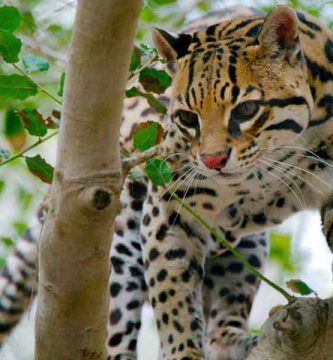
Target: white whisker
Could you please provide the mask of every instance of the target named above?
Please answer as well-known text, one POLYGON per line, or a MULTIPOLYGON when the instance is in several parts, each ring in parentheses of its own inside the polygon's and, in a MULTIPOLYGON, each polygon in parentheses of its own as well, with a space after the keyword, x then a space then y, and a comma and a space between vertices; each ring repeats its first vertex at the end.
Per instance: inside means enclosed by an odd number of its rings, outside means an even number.
MULTIPOLYGON (((297 194, 291 187, 288 183, 281 178, 280 178, 271 171, 270 171, 264 167, 263 169, 269 174, 273 177, 277 179, 277 180, 282 182, 294 195, 299 202, 301 206, 301 207, 305 208, 305 202, 303 205, 301 200, 297 194)), ((260 159, 257 160, 277 170, 275 166, 273 165, 272 164, 260 159)), ((301 192, 302 196, 304 195, 301 192)))
MULTIPOLYGON (((315 191, 321 194, 321 195, 325 195, 323 192, 314 185, 311 183, 309 179, 306 179, 301 176, 295 171, 290 169, 292 168, 291 164, 279 161, 280 166, 284 166, 286 170, 287 169, 288 169, 291 175, 295 176, 308 185, 315 191)), ((264 157, 268 160, 273 160, 266 157, 264 157)), ((276 159, 275 161, 277 161, 276 159)))
MULTIPOLYGON (((176 215, 174 220, 171 226, 170 231, 171 232, 173 228, 177 218, 178 217, 183 204, 185 200, 187 194, 194 179, 195 179, 196 173, 195 168, 194 171, 192 178, 189 181, 189 183, 185 192, 182 200, 178 207, 178 210, 176 211, 177 215, 176 215)), ((189 175, 188 178, 190 177, 189 175)))
MULTIPOLYGON (((284 163, 289 165, 289 166, 299 170, 303 172, 307 173, 314 177, 319 181, 323 183, 325 185, 331 190, 332 190, 332 187, 317 175, 314 173, 310 171, 292 164, 288 163, 289 162, 284 162, 284 163)), ((270 158, 264 157, 267 160, 269 160, 280 163, 279 161, 271 159, 270 158)))
MULTIPOLYGON (((313 157, 314 158, 326 165, 332 168, 333 168, 333 164, 331 164, 323 159, 315 153, 312 151, 304 147, 298 146, 291 146, 287 145, 289 146, 273 147, 268 147, 266 148, 264 147, 260 149, 269 150, 284 149, 288 149, 304 151, 313 155, 313 157)), ((298 156, 303 156, 308 158, 313 158, 309 156, 308 156, 304 154, 294 154, 298 156)))
POLYGON ((267 205, 267 201, 265 192, 263 183, 260 180, 256 173, 256 171, 254 171, 253 174, 254 176, 257 180, 259 184, 259 188, 261 189, 263 195, 263 199, 265 203, 265 210, 266 212, 267 205))
MULTIPOLYGON (((185 172, 185 173, 180 176, 177 180, 169 185, 159 198, 160 201, 166 193, 174 186, 185 177, 186 179, 186 176, 194 169, 191 167, 186 171, 185 172)), ((172 177, 175 178, 173 177, 177 175, 178 174, 176 174, 172 177)), ((172 190, 175 191, 177 190, 172 190)), ((178 190, 178 187, 177 188, 178 190)))

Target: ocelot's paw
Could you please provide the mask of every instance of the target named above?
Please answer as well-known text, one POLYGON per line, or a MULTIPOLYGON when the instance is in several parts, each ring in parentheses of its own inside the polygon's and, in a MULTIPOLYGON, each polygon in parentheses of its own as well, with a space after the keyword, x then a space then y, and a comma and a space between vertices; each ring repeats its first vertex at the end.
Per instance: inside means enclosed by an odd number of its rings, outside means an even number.
POLYGON ((258 339, 258 335, 251 334, 242 329, 237 328, 229 326, 219 329, 218 333, 213 334, 209 334, 206 343, 206 359, 213 360, 243 360, 247 358, 253 347, 257 345, 258 339))

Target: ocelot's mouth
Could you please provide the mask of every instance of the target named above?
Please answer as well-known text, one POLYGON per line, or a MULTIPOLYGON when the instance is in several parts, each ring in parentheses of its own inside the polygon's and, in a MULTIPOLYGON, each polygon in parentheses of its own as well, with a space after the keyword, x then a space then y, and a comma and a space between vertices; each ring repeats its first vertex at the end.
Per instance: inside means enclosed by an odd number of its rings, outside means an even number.
POLYGON ((245 171, 234 172, 230 172, 230 173, 223 171, 223 172, 221 171, 217 174, 220 176, 226 178, 238 178, 242 176, 243 174, 244 176, 245 171))
POLYGON ((243 172, 235 172, 231 173, 225 172, 220 171, 218 175, 224 177, 235 177, 239 176, 243 174, 243 172))
POLYGON ((221 170, 218 172, 218 176, 225 178, 234 179, 238 179, 248 175, 251 171, 253 167, 254 166, 249 166, 240 169, 228 171, 229 170, 221 170))

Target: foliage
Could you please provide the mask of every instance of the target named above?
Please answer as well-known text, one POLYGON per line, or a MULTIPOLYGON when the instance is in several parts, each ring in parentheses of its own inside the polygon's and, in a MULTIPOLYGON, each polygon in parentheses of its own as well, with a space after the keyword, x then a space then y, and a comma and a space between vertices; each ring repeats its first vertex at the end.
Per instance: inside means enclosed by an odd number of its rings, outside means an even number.
POLYGON ((291 244, 292 240, 290 235, 281 233, 282 232, 270 231, 270 237, 269 241, 270 245, 270 253, 269 255, 270 259, 279 263, 285 271, 291 272, 294 268, 293 264, 291 260, 291 244))

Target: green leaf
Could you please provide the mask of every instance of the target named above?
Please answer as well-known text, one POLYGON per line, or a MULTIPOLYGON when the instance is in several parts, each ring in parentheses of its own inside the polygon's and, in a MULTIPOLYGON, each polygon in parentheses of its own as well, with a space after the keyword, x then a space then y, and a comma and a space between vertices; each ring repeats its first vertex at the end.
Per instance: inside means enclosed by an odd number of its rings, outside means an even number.
POLYGON ((27 55, 22 57, 23 64, 25 69, 28 73, 45 72, 47 72, 49 68, 49 65, 48 61, 41 57, 36 56, 32 55, 27 55))
POLYGON ((25 109, 21 111, 18 111, 17 113, 23 121, 24 127, 28 130, 29 134, 33 135, 34 136, 43 137, 47 132, 47 128, 44 120, 41 114, 36 110, 29 109, 25 109))
POLYGON ((54 44, 57 48, 61 48, 67 45, 68 45, 71 35, 71 30, 68 30, 58 24, 52 24, 48 26, 46 30, 48 31, 51 36, 50 37, 55 44, 54 44))
POLYGON ((53 172, 54 170, 52 166, 45 161, 40 155, 37 155, 33 157, 26 157, 25 160, 28 167, 31 172, 41 180, 49 184, 52 182, 53 176, 53 172))
POLYGON ((140 71, 139 80, 143 87, 146 91, 153 92, 157 94, 161 94, 165 92, 165 91, 171 84, 171 78, 166 72, 161 70, 157 70, 153 68, 146 67, 140 71))
POLYGON ((21 119, 13 109, 9 109, 8 111, 7 109, 5 116, 4 133, 7 139, 15 150, 19 150, 25 145, 26 141, 26 135, 21 119))
POLYGON ((292 279, 287 282, 287 287, 294 292, 299 294, 302 295, 309 295, 313 293, 315 293, 306 283, 298 279, 292 279))
POLYGON ((141 52, 139 48, 138 47, 134 47, 132 54, 130 65, 130 67, 129 71, 132 72, 136 70, 141 64, 141 52))
POLYGON ((18 75, 15 74, 11 75, 0 75, 0 101, 11 100, 16 99, 23 100, 30 96, 36 95, 38 90, 36 84, 26 76, 18 75))
POLYGON ((133 142, 134 148, 139 150, 144 151, 154 146, 160 141, 163 134, 163 130, 160 124, 156 122, 152 121, 146 121, 146 122, 139 124, 139 128, 135 131, 133 142))
POLYGON ((26 230, 27 228, 27 224, 25 222, 21 221, 16 221, 13 223, 13 227, 16 229, 18 236, 22 236, 26 230))
POLYGON ((20 53, 21 47, 22 44, 20 39, 19 39, 9 31, 0 29, 0 56, 2 56, 3 60, 8 63, 15 63, 19 61, 18 54, 20 53))
POLYGON ((0 29, 6 30, 12 32, 16 30, 19 26, 21 21, 21 16, 17 8, 12 6, 2 6, 4 7, 0 7, 0 29))
POLYGON ((16 136, 21 134, 24 133, 24 130, 22 122, 20 118, 14 110, 10 109, 6 111, 5 118, 5 122, 4 133, 7 138, 10 137, 16 136))
MULTIPOLYGON (((0 193, 2 193, 4 191, 5 187, 5 181, 1 179, 0 180, 0 193)), ((0 151, 0 163, 1 161, 1 149, 0 151)))
POLYGON ((132 87, 132 88, 126 91, 125 94, 126 97, 134 97, 138 96, 143 97, 147 100, 148 104, 158 112, 164 114, 164 116, 167 112, 167 107, 151 94, 149 93, 145 93, 141 91, 135 87, 132 87))
POLYGON ((62 97, 63 96, 64 88, 65 79, 66 75, 64 71, 61 75, 60 81, 59 84, 59 88, 58 93, 57 91, 58 96, 62 97))
POLYGON ((28 210, 30 208, 32 200, 34 199, 34 194, 29 191, 25 188, 23 187, 21 187, 19 188, 18 197, 21 209, 24 211, 28 210))
POLYGON ((164 160, 155 159, 151 159, 149 160, 148 160, 144 169, 144 170, 147 175, 155 185, 159 186, 163 186, 163 185, 171 180, 172 176, 172 171, 169 167, 164 160))
POLYGON ((140 43, 139 49, 141 53, 141 55, 147 57, 151 58, 151 57, 155 58, 158 54, 156 49, 147 45, 142 43, 141 45, 140 43))
POLYGON ((271 231, 269 235, 270 251, 269 256, 270 260, 273 260, 281 264, 284 270, 291 271, 293 270, 295 266, 291 259, 291 238, 289 234, 285 234, 275 231, 271 231))
POLYGON ((7 237, 1 237, 0 240, 2 244, 9 248, 13 247, 15 244, 15 243, 11 238, 7 237))

